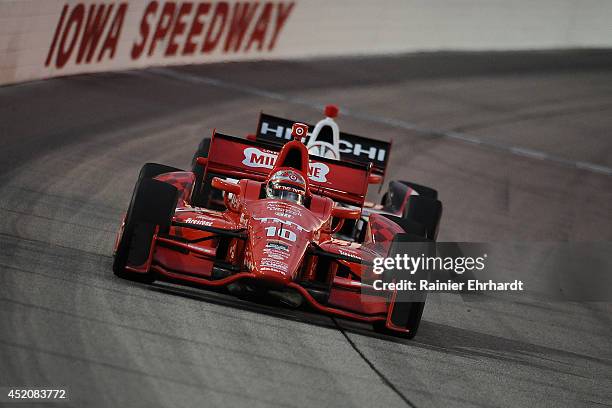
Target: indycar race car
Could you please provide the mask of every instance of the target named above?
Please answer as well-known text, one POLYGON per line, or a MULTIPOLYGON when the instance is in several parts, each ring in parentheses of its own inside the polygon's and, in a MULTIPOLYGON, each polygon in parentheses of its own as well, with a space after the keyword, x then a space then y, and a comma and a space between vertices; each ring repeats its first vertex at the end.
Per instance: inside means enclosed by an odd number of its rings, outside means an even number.
POLYGON ((365 275, 370 273, 374 258, 394 255, 394 241, 434 241, 441 213, 441 205, 430 209, 432 200, 412 195, 404 217, 371 212, 357 240, 339 236, 345 221, 360 219, 369 183, 380 180, 380 175, 373 173, 374 164, 340 160, 333 157, 310 157, 307 146, 300 140, 308 134, 308 125, 296 123, 291 126, 292 140, 281 145, 259 140, 242 139, 214 132, 212 138, 199 146, 192 172, 149 162, 143 166, 115 243, 113 269, 116 276, 142 282, 152 282, 157 279, 206 287, 224 287, 229 293, 244 297, 266 296, 293 307, 307 305, 320 312, 373 324, 376 330, 411 338, 416 334, 425 302, 396 302, 396 292, 372 290, 365 275), (214 202, 214 190, 221 192, 223 207, 214 202))

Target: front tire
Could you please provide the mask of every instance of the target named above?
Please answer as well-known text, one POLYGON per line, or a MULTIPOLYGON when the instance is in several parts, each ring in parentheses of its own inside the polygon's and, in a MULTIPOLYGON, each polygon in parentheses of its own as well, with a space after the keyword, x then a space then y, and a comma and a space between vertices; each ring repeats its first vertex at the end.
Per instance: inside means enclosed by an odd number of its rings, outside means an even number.
POLYGON ((155 281, 154 273, 149 272, 142 274, 126 271, 126 265, 139 266, 144 264, 149 256, 154 233, 158 226, 160 232, 168 232, 178 197, 178 190, 172 185, 153 179, 157 175, 177 170, 172 167, 149 163, 142 168, 131 199, 127 214, 120 231, 114 255, 113 266, 113 271, 115 275, 121 278, 147 283, 155 281))
MULTIPOLYGON (((389 306, 392 310, 387 317, 392 325, 399 328, 408 330, 408 332, 404 332, 387 328, 385 321, 373 323, 373 327, 375 331, 393 336, 411 339, 415 337, 419 327, 424 309, 427 295, 427 292, 420 293, 419 301, 408 301, 408 299, 401 299, 401 293, 398 291, 397 296, 389 306)), ((406 232, 400 234, 396 234, 388 254, 388 257, 392 258, 398 255, 404 255, 401 247, 402 243, 423 243, 422 252, 430 254, 433 249, 433 241, 425 237, 425 227, 418 223, 410 220, 384 215, 388 218, 394 221, 403 228, 406 232)), ((403 278, 396 271, 385 271, 384 279, 389 282, 393 280, 398 281, 403 278)))

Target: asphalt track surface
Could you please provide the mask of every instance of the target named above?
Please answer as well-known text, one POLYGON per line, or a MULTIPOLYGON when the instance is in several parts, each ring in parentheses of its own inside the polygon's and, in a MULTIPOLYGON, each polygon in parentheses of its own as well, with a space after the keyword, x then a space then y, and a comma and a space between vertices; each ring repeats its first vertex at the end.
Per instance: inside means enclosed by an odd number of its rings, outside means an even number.
POLYGON ((0 385, 68 387, 71 400, 58 406, 187 407, 273 406, 488 407, 571 407, 612 405, 612 305, 608 303, 554 303, 526 295, 468 301, 456 295, 430 296, 419 335, 412 342, 374 334, 368 327, 302 311, 292 311, 238 301, 226 295, 164 284, 148 286, 120 280, 111 273, 111 253, 115 232, 142 163, 153 161, 186 168, 199 140, 214 128, 240 136, 254 130, 259 110, 313 122, 319 118, 319 106, 332 101, 346 110, 339 123, 345 131, 394 140, 389 178, 407 179, 437 187, 445 206, 439 240, 478 241, 599 241, 612 239, 612 55, 606 51, 511 54, 426 55, 385 58, 234 64, 170 68, 62 78, 0 88, 0 385))

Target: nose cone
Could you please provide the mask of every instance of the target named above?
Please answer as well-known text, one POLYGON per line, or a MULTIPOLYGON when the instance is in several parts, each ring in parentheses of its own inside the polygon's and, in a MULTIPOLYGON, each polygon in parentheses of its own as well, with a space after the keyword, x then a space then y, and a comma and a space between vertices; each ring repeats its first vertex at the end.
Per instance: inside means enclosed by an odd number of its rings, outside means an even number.
POLYGON ((297 279, 299 274, 302 261, 311 238, 313 229, 309 222, 308 210, 295 204, 277 200, 258 200, 252 209, 258 209, 252 212, 248 223, 250 252, 252 256, 251 271, 260 278, 273 284, 284 285, 297 279))
POLYGON ((283 240, 277 235, 290 236, 294 236, 288 230, 284 230, 282 225, 275 225, 265 226, 269 223, 256 222, 260 225, 253 225, 252 230, 254 238, 252 241, 251 251, 253 259, 253 267, 252 272, 258 274, 264 280, 283 285, 293 281, 297 279, 302 259, 308 243, 303 237, 298 238, 296 235, 296 242, 283 240), (297 241, 302 241, 297 245, 297 241))

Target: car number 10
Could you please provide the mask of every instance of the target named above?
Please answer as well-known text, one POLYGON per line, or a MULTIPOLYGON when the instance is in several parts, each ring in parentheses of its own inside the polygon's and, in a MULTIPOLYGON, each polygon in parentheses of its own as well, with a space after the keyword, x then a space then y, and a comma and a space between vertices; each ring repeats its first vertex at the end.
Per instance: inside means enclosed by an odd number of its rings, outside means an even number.
POLYGON ((269 226, 271 227, 266 227, 266 234, 268 237, 272 237, 277 236, 286 240, 290 241, 295 242, 297 238, 297 235, 292 231, 285 228, 278 228, 275 226, 269 226))

